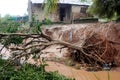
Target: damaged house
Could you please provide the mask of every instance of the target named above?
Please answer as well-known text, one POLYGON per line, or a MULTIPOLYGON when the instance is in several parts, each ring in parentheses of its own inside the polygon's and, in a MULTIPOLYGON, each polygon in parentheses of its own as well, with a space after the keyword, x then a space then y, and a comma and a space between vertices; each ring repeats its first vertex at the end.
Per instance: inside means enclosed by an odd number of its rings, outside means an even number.
POLYGON ((36 19, 40 21, 44 20, 46 18, 50 19, 52 22, 60 22, 62 21, 67 22, 71 22, 71 20, 74 20, 89 16, 86 12, 87 9, 91 3, 86 2, 82 2, 79 0, 59 0, 58 4, 58 8, 56 12, 54 13, 48 14, 50 15, 46 17, 42 15, 45 13, 43 13, 42 2, 43 4, 44 0, 29 0, 28 5, 29 23, 30 22, 34 21, 33 20, 33 15, 35 18, 36 19))

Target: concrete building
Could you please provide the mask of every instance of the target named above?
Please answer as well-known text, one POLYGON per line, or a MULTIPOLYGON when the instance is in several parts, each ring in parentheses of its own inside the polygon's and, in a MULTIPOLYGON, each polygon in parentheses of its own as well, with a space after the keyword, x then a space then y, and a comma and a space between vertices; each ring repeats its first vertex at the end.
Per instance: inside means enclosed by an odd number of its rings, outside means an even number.
POLYGON ((56 12, 50 14, 46 17, 43 15, 44 13, 42 6, 42 5, 44 1, 45 0, 29 0, 28 4, 28 8, 29 22, 32 22, 33 21, 33 17, 38 20, 41 21, 45 19, 46 18, 50 19, 52 22, 58 22, 62 21, 67 22, 72 22, 70 21, 78 19, 89 16, 86 12, 87 9, 90 4, 91 6, 91 1, 90 3, 86 2, 82 2, 79 0, 59 0, 58 5, 57 9, 58 8, 56 12))

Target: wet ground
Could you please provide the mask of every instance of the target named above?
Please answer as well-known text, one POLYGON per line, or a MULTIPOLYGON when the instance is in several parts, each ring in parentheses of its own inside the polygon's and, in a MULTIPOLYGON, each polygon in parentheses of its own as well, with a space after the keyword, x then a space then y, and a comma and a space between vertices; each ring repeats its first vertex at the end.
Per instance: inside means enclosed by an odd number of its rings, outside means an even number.
MULTIPOLYGON (((94 72, 90 72, 83 70, 78 70, 74 68, 67 66, 64 65, 56 62, 47 62, 48 65, 50 65, 46 67, 46 70, 49 71, 58 71, 59 73, 71 78, 75 78, 77 80, 108 80, 108 71, 102 71, 94 72)), ((119 73, 120 68, 119 67, 117 71, 113 70, 115 71, 111 71, 109 72, 110 78, 110 80, 120 80, 120 71, 119 73)))

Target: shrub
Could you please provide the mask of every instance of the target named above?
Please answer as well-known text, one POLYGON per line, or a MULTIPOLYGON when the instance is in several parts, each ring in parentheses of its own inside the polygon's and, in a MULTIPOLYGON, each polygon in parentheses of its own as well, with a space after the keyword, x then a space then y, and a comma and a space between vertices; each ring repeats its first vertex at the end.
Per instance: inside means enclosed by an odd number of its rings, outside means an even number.
POLYGON ((59 72, 47 72, 45 69, 46 64, 38 66, 33 65, 29 64, 25 64, 20 67, 22 68, 17 69, 19 68, 17 68, 12 64, 11 64, 6 67, 2 69, 2 68, 7 62, 8 61, 0 60, 0 65, 1 63, 0 68, 0 79, 3 80, 74 80, 72 79, 67 78, 64 76, 57 73, 59 72))
POLYGON ((18 27, 19 27, 21 23, 13 21, 8 22, 10 21, 6 22, 8 21, 4 22, 0 22, 0 33, 14 33, 18 31, 18 27))

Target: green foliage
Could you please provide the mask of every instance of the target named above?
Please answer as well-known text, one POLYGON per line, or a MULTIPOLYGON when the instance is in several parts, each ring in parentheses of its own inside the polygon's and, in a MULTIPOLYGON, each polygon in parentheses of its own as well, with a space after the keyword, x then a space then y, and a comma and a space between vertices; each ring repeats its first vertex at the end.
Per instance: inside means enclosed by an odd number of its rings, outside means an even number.
POLYGON ((44 0, 44 10, 45 14, 52 13, 50 12, 55 12, 57 9, 57 4, 59 0, 44 0))
POLYGON ((22 67, 18 69, 12 64, 11 64, 6 67, 2 69, 2 68, 7 62, 8 61, 0 60, 0 65, 1 63, 0 68, 0 80, 73 80, 65 77, 65 76, 58 74, 58 72, 47 72, 45 69, 46 64, 38 66, 33 65, 29 64, 25 64, 22 66, 20 66, 22 67))
POLYGON ((7 21, 9 22, 0 22, 0 33, 14 33, 18 31, 18 28, 20 25, 21 24, 14 21, 9 21, 11 22, 7 21))
MULTIPOLYGON (((15 22, 17 21, 12 20, 11 16, 7 15, 5 17, 1 18, 0 19, 0 33, 14 33, 18 32, 19 26, 22 24, 19 22, 15 22)), ((16 44, 17 45, 23 42, 21 41, 23 40, 22 37, 18 36, 9 36, 5 39, 1 39, 0 37, 0 43, 1 43, 6 46, 12 43, 16 44)))
POLYGON ((8 36, 7 39, 1 39, 0 37, 0 43, 7 47, 8 46, 12 43, 16 45, 18 45, 22 43, 23 39, 21 36, 8 36))
POLYGON ((95 15, 101 18, 106 18, 113 19, 111 18, 118 16, 116 17, 120 17, 120 0, 93 0, 93 3, 88 10, 88 12, 92 14, 93 15, 95 15))
POLYGON ((30 33, 40 33, 41 31, 41 27, 43 24, 42 23, 38 21, 34 21, 32 24, 31 30, 32 32, 30 33))
POLYGON ((0 33, 14 33, 18 31, 18 27, 22 24, 19 22, 15 22, 17 21, 12 20, 12 17, 8 15, 4 16, 6 17, 0 18, 0 33))
POLYGON ((41 31, 41 26, 44 25, 51 25, 52 24, 51 20, 47 19, 46 19, 42 22, 37 21, 39 20, 34 19, 32 25, 32 30, 31 28, 33 34, 34 33, 40 33, 41 31))
POLYGON ((53 22, 49 19, 46 19, 45 21, 45 25, 51 25, 52 23, 53 22))
POLYGON ((20 36, 9 36, 6 40, 2 40, 1 43, 5 45, 3 46, 7 46, 11 44, 12 43, 16 45, 20 44, 21 42, 22 44, 23 38, 20 36))

